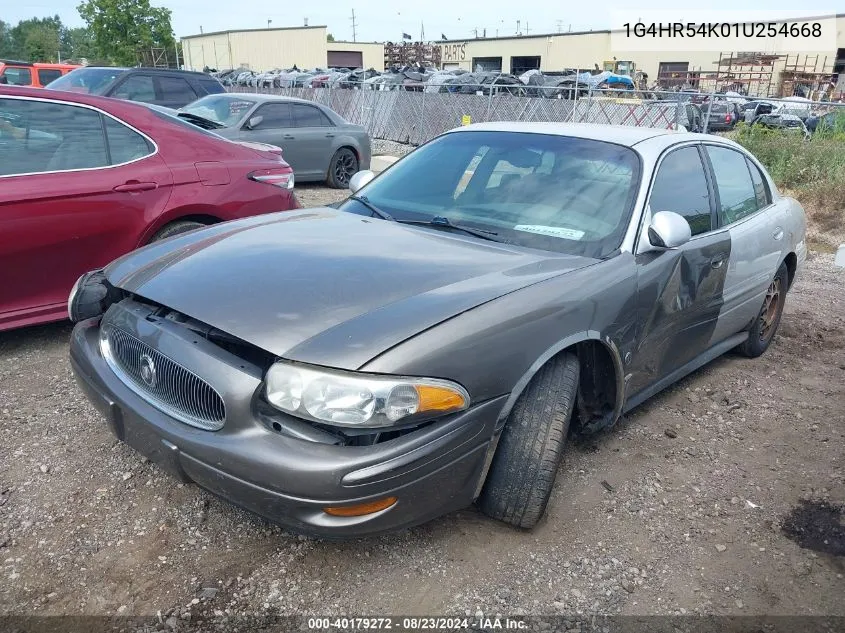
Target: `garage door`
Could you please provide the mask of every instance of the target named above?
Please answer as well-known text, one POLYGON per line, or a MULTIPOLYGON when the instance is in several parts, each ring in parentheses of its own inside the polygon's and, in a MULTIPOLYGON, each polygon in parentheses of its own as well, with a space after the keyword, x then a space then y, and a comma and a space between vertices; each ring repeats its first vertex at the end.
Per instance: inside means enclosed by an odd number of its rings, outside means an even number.
POLYGON ((337 67, 360 68, 363 64, 363 54, 359 51, 327 51, 327 61, 329 67, 337 67))

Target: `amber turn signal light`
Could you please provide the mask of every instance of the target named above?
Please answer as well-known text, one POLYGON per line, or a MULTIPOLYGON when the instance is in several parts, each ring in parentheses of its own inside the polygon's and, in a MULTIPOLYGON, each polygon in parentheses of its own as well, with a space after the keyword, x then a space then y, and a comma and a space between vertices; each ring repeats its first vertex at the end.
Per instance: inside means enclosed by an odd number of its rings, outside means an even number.
POLYGON ((328 507, 323 508, 324 512, 332 516, 349 517, 361 516, 375 513, 393 506, 397 501, 397 497, 388 497, 379 500, 358 504, 346 506, 328 507))

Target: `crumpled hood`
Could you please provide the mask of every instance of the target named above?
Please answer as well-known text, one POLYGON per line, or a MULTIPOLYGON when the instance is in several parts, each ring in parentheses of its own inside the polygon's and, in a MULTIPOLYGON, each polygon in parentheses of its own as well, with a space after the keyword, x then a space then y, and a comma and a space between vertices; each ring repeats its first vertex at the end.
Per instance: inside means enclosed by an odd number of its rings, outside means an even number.
POLYGON ((326 208, 259 216, 221 224, 154 244, 119 258, 105 269, 111 284, 183 313, 286 359, 355 370, 371 359, 404 340, 451 317, 517 289, 595 262, 588 258, 537 252, 440 231, 414 227, 326 208))

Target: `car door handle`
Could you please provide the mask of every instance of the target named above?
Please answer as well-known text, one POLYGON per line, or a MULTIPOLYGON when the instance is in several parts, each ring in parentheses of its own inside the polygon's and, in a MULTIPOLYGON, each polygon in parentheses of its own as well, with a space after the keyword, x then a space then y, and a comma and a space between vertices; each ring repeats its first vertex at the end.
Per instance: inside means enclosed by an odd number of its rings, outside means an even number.
POLYGON ((119 192, 138 192, 156 189, 158 185, 154 182, 127 181, 126 183, 113 187, 113 190, 119 192))
POLYGON ((772 236, 774 240, 778 241, 782 239, 784 235, 782 228, 778 227, 772 234, 772 236))
POLYGON ((327 133, 324 135, 328 138, 332 138, 336 135, 333 133, 327 133))
POLYGON ((285 139, 292 139, 296 138, 294 136, 289 134, 286 134, 282 137, 285 139))

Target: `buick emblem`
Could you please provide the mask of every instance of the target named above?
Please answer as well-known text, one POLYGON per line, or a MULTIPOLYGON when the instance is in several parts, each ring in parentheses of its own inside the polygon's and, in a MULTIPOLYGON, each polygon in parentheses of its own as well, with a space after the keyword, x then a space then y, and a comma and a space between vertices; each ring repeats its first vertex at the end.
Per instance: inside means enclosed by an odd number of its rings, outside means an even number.
POLYGON ((154 362, 150 356, 146 354, 142 354, 139 361, 141 378, 146 385, 151 388, 156 386, 156 370, 154 362))

